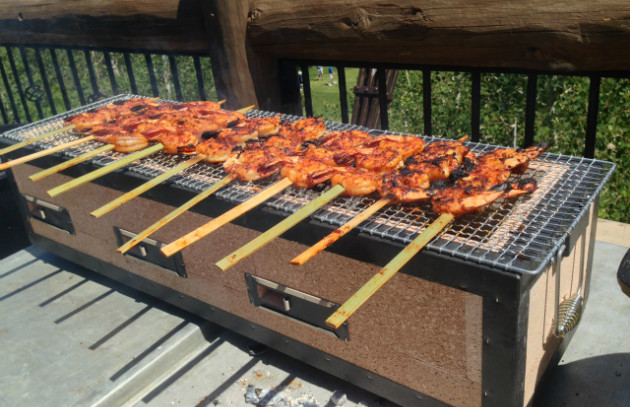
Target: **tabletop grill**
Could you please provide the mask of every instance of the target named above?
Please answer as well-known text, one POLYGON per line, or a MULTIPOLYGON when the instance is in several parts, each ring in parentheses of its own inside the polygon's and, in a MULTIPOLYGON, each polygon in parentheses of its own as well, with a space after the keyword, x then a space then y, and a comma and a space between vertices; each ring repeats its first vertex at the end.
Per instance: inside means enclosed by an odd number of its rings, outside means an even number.
MULTIPOLYGON (((517 311, 505 311, 509 318, 515 318, 509 342, 518 352, 515 375, 506 390, 492 390, 494 395, 508 393, 517 406, 528 401, 539 376, 529 379, 530 370, 549 363, 563 340, 544 338, 544 350, 530 350, 519 336, 534 329, 548 330, 553 318, 530 315, 537 306, 532 300, 550 288, 549 279, 560 260, 559 253, 572 258, 574 264, 556 284, 566 290, 560 295, 564 298, 574 291, 577 280, 573 275, 589 268, 592 242, 598 195, 614 169, 613 164, 596 160, 545 153, 533 161, 523 177, 534 177, 539 185, 535 192, 517 199, 496 201, 483 212, 468 214, 456 219, 431 242, 404 273, 418 279, 482 297, 483 337, 487 339, 502 328, 494 325, 504 323, 505 315, 496 318, 494 307, 486 301, 516 305, 517 311), (490 280, 495 281, 495 288, 481 287, 490 280), (434 268, 428 271, 422 269, 423 262, 434 268), (445 269, 441 276, 435 266, 445 269), (531 362, 532 351, 536 354, 536 361, 531 362), (577 251, 578 240, 583 247, 577 251), (505 301, 506 294, 514 298, 505 301)), ((428 204, 388 206, 359 226, 349 240, 334 255, 379 264, 402 246, 410 242, 436 218, 428 204), (356 254, 362 247, 375 249, 377 256, 356 254)), ((437 390, 429 386, 409 383, 384 369, 374 369, 371 363, 361 364, 354 353, 333 344, 297 340, 296 349, 282 349, 293 355, 305 346, 334 357, 343 367, 343 377, 374 390, 374 383, 364 378, 357 378, 352 366, 369 375, 380 377, 379 385, 386 396, 404 404, 425 396, 430 403, 458 404, 458 399, 449 399, 449 386, 437 390)), ((85 258, 93 258, 160 284, 173 291, 193 297, 206 305, 228 311, 225 315, 211 317, 200 311, 203 315, 247 334, 247 329, 231 321, 242 320, 261 325, 265 333, 252 336, 277 346, 279 340, 264 329, 268 328, 280 337, 297 339, 293 332, 301 327, 266 322, 265 316, 249 318, 251 311, 232 311, 221 301, 195 294, 170 278, 154 277, 137 269, 129 261, 109 260, 116 254, 98 255, 86 251, 85 258)), ((221 276, 218 281, 233 290, 241 281, 244 272, 250 302, 260 308, 262 294, 287 294, 276 285, 285 285, 316 298, 324 298, 323 288, 304 285, 299 269, 283 266, 266 258, 268 266, 246 263, 237 280, 230 280, 221 276), (264 283, 276 279, 280 273, 290 281, 275 281, 275 286, 264 283), (279 270, 261 270, 266 267, 279 270)), ((340 197, 311 215, 307 234, 340 226, 374 201, 372 197, 340 197)), ((164 188, 190 194, 199 192, 226 176, 221 166, 202 162, 173 177, 164 188)), ((260 212, 266 216, 285 217, 323 192, 327 188, 303 189, 291 187, 267 202, 260 212)), ((150 179, 175 166, 187 158, 158 153, 126 167, 125 172, 114 176, 131 179, 150 179)), ((488 369, 512 351, 503 347, 499 358, 479 342, 483 356, 480 361, 478 405, 501 405, 506 399, 483 396, 493 386, 505 386, 488 369)), ((224 208, 245 201, 278 179, 257 182, 232 182, 216 193, 212 201, 224 208)), ((63 118, 131 95, 109 99, 5 133, 3 139, 16 142, 62 126, 63 118)), ((26 209, 25 217, 31 224, 31 239, 54 251, 53 240, 61 245, 60 254, 88 263, 66 239, 55 234, 48 234, 33 226, 26 209)), ((51 200, 23 179, 28 173, 19 171, 14 169, 17 188, 22 195, 51 200)), ((102 144, 91 141, 57 155, 56 160, 75 157, 102 144)), ((32 145, 36 149, 43 149, 77 138, 76 134, 70 132, 32 145)), ((100 167, 125 155, 109 152, 97 156, 81 166, 100 167)), ((61 200, 58 204, 65 205, 72 216, 83 217, 92 208, 82 207, 68 208, 72 200, 61 200)), ((478 143, 466 143, 475 153, 479 154, 497 147, 478 143)), ((242 233, 249 235, 263 229, 244 221, 234 227, 250 229, 242 233)), ((359 126, 326 122, 328 130, 355 129, 359 126)), ((87 229, 104 228, 103 223, 94 221, 84 232, 94 237, 101 234, 87 229)), ((253 110, 247 116, 271 116, 277 113, 253 110)), ((189 275, 194 274, 195 266, 189 259, 184 255, 189 275)), ((199 208, 197 217, 212 217, 217 215, 199 208)), ((322 328, 304 315, 294 319, 322 328)), ((147 283, 127 282, 152 292, 147 283)), ((303 245, 295 233, 285 239, 303 245)), ((106 185, 91 187, 116 191, 115 181, 110 188, 106 185)), ((181 307, 191 308, 188 302, 174 299, 181 307)), ((338 301, 337 294, 328 296, 334 306, 338 301)), ((338 256, 322 262, 334 265, 338 256)), ((131 203, 118 209, 133 211, 131 203)), ((468 310, 467 299, 457 305, 468 310)), ((348 344, 353 341, 352 320, 350 330, 348 344)), ((380 363, 393 363, 386 355, 380 363)), ((363 129, 377 135, 384 131, 363 129)), ((115 272, 110 272, 118 279, 126 278, 115 272)), ((137 198, 146 205, 149 198, 137 198)), ((150 224, 150 210, 144 223, 150 224)), ((308 361, 321 367, 322 361, 308 361)), ((283 115, 288 121, 298 117, 283 115)), ((436 360, 449 357, 433 355, 436 360)), ((190 230, 179 228, 182 235, 190 230)), ((438 138, 424 138, 428 143, 438 138)), ((96 194, 94 206, 100 205, 96 194)), ((291 254, 282 257, 287 263, 291 254)), ((204 270, 198 272, 205 275, 211 272, 204 270)))

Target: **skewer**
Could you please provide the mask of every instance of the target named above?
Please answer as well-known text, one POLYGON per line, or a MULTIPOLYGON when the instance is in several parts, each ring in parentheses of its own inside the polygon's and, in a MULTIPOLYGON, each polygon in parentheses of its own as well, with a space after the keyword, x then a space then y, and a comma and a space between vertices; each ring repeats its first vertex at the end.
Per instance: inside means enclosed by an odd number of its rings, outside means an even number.
POLYGON ((157 144, 131 154, 96 170, 47 191, 48 194, 52 197, 56 196, 62 193, 91 181, 101 176, 105 175, 125 166, 135 161, 162 150, 164 146, 160 143, 157 144))
POLYGON ((331 245, 340 238, 388 204, 393 200, 390 198, 382 198, 375 202, 343 225, 297 256, 290 261, 293 264, 302 265, 316 255, 331 245))
POLYGON ((163 247, 160 251, 167 257, 169 257, 185 248, 226 224, 252 209, 293 184, 288 178, 284 178, 277 182, 246 201, 226 212, 202 226, 182 237, 163 247))
POLYGON ((412 258, 441 231, 454 219, 454 215, 446 213, 441 215, 424 231, 418 236, 364 285, 338 309, 325 321, 327 325, 337 329, 366 301, 381 287, 391 278, 412 258))
POLYGON ((245 258, 254 253, 274 239, 304 219, 318 209, 338 196, 344 191, 344 187, 340 185, 336 185, 312 201, 305 205, 297 211, 256 238, 217 262, 216 264, 220 269, 224 271, 240 262, 245 258))
POLYGON ((88 142, 93 140, 96 138, 93 136, 88 136, 83 138, 82 138, 68 142, 43 150, 0 164, 0 171, 4 170, 23 163, 28 162, 33 160, 44 156, 49 155, 62 150, 67 149, 76 145, 88 142))
POLYGON ((95 217, 98 218, 127 202, 166 180, 181 172, 205 158, 205 155, 198 155, 186 161, 185 161, 170 169, 130 191, 95 210, 90 214, 95 217))
MULTIPOLYGON (((290 261, 293 264, 301 265, 303 264, 314 256, 322 251, 347 233, 362 222, 369 218, 373 214, 385 206, 393 202, 393 198, 384 197, 367 208, 362 212, 358 214, 344 225, 335 230, 311 247, 290 261)), ((456 140, 460 143, 465 142, 468 138, 468 136, 464 136, 456 140)))
POLYGON ((138 234, 133 238, 117 249, 117 251, 123 254, 147 237, 193 206, 200 202, 207 197, 215 192, 219 189, 235 179, 235 175, 228 175, 194 197, 159 220, 138 234))
POLYGON ((0 150, 0 155, 3 155, 7 153, 18 149, 23 147, 34 143, 51 136, 71 130, 76 126, 72 125, 69 125, 61 128, 49 131, 37 136, 32 137, 28 139, 5 148, 0 150))
POLYGON ((97 155, 101 153, 106 152, 113 150, 115 146, 111 144, 107 144, 105 145, 69 160, 61 163, 57 165, 41 171, 30 176, 29 177, 32 181, 36 181, 43 178, 68 168, 84 161, 97 155))

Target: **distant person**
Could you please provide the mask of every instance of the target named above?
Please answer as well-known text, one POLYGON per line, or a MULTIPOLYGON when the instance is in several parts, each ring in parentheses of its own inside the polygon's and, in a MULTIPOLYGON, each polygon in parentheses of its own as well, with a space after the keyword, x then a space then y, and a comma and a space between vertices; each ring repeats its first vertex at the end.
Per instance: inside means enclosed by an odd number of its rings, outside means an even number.
POLYGON ((331 66, 330 65, 328 69, 329 75, 329 79, 330 83, 334 83, 334 78, 333 67, 331 66))
POLYGON ((318 76, 318 81, 324 80, 323 79, 323 67, 321 66, 317 66, 318 76))

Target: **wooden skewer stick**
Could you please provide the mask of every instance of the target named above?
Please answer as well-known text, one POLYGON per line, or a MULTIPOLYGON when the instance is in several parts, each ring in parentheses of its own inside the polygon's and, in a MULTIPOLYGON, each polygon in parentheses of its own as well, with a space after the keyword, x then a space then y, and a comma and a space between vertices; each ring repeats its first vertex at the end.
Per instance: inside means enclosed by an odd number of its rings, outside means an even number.
POLYGON ((362 287, 326 320, 326 324, 336 329, 340 327, 354 312, 391 278, 412 258, 442 230, 443 230, 454 217, 452 214, 442 214, 424 231, 419 235, 362 287))
POLYGON ((205 156, 200 154, 186 161, 185 161, 170 169, 130 191, 95 210, 90 214, 95 217, 98 218, 129 201, 177 174, 181 172, 205 158, 205 156))
POLYGON ((219 189, 235 179, 235 175, 228 175, 194 197, 159 220, 138 234, 116 250, 123 254, 147 237, 193 206, 200 202, 207 197, 215 192, 219 189))
POLYGON ((374 203, 337 229, 290 261, 292 264, 301 265, 331 245, 351 230, 367 219, 379 210, 391 202, 391 198, 382 198, 374 203))
POLYGON ((167 257, 169 257, 185 248, 245 213, 272 197, 292 184, 288 178, 284 178, 277 182, 246 201, 226 212, 202 226, 184 236, 161 248, 161 252, 167 257))
POLYGON ((255 105, 250 105, 250 106, 237 110, 238 113, 244 114, 255 107, 255 105))
POLYGON ((136 152, 89 173, 47 191, 48 194, 52 197, 89 182, 101 176, 105 175, 125 166, 135 161, 162 150, 164 146, 160 143, 157 144, 136 152))
POLYGON ((82 138, 68 142, 43 150, 0 164, 0 171, 1 171, 19 164, 25 163, 44 156, 49 155, 62 150, 67 149, 76 145, 88 142, 94 140, 94 136, 88 136, 83 138, 82 138))
POLYGON ((115 146, 111 144, 107 144, 103 146, 76 157, 70 160, 61 163, 57 165, 41 171, 30 176, 29 177, 32 181, 36 181, 43 178, 68 168, 84 161, 97 155, 101 153, 106 152, 113 150, 115 146))
POLYGON ((345 189, 340 185, 336 185, 312 201, 305 205, 297 211, 256 238, 219 261, 215 264, 224 271, 240 262, 245 258, 254 253, 274 239, 304 219, 318 209, 342 193, 345 189))
POLYGON ((32 144, 48 137, 68 131, 74 128, 74 125, 69 125, 61 128, 49 131, 37 136, 32 137, 28 139, 5 148, 0 150, 0 155, 3 155, 7 153, 18 149, 28 145, 32 144))

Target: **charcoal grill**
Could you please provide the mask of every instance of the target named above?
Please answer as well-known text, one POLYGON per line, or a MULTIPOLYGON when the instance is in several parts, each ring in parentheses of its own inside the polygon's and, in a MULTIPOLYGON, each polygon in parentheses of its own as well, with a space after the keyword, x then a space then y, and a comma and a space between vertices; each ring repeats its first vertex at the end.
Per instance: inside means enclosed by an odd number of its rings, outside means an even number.
MULTIPOLYGON (((53 199, 44 191, 123 156, 112 151, 37 182, 27 180, 32 173, 100 146, 96 141, 11 169, 31 240, 44 248, 163 299, 280 350, 403 405, 527 406, 544 372, 559 358, 575 331, 560 334, 557 330, 558 305, 579 291, 587 300, 599 195, 615 166, 610 162, 546 153, 534 160, 523 177, 536 178, 539 188, 532 194, 513 200, 498 200, 485 211, 457 218, 338 330, 327 327, 322 321, 437 217, 427 205, 386 207, 315 259, 298 268, 287 261, 375 201, 370 197, 339 197, 262 250, 223 274, 213 263, 256 236, 321 193, 323 189, 307 190, 291 187, 258 208, 168 259, 160 255, 159 248, 247 199, 277 179, 253 183, 233 182, 122 256, 115 248, 173 209, 226 175, 221 167, 202 162, 99 219, 89 216, 90 211, 186 159, 159 153, 53 199)), ((133 95, 112 98, 5 133, 0 142, 10 144, 62 126, 63 117, 133 95)), ((74 139, 79 136, 71 132, 11 153, 10 158, 74 139)), ((466 143, 476 154, 497 147, 478 143, 466 143)), ((359 128, 351 125, 326 122, 328 130, 359 128)), ((271 116, 274 112, 250 111, 249 116, 271 116)), ((376 135, 384 132, 364 129, 376 135)))

